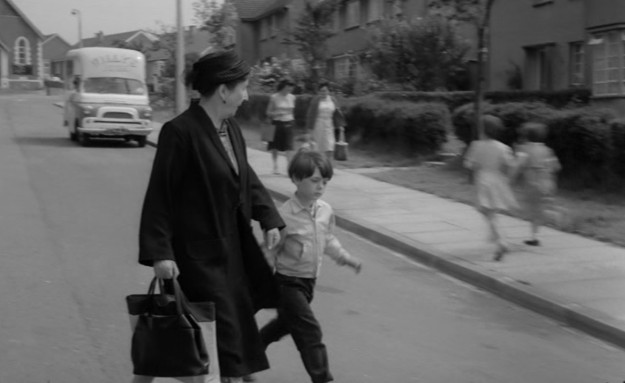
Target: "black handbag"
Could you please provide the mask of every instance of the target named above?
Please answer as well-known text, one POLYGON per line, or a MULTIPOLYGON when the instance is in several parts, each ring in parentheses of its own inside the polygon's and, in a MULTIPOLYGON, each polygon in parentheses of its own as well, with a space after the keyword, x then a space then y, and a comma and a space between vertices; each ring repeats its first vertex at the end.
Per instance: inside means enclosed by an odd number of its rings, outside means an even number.
MULTIPOLYGON (((177 281, 173 279, 173 296, 164 293, 163 281, 155 277, 150 284, 148 294, 136 295, 130 295, 126 297, 128 309, 131 319, 131 323, 136 320, 132 337, 131 348, 131 355, 134 374, 158 377, 176 377, 206 375, 209 371, 209 357, 204 339, 202 335, 202 329, 193 311, 198 309, 190 307, 194 303, 189 303, 183 294, 177 281), (156 284, 158 280, 161 294, 155 294, 156 284)), ((208 307, 210 316, 214 317, 214 307, 212 303, 208 306, 204 303, 203 309, 208 307)))
POLYGON ((348 158, 348 144, 345 139, 344 127, 339 127, 339 140, 335 143, 334 154, 334 159, 338 161, 346 161, 348 158))

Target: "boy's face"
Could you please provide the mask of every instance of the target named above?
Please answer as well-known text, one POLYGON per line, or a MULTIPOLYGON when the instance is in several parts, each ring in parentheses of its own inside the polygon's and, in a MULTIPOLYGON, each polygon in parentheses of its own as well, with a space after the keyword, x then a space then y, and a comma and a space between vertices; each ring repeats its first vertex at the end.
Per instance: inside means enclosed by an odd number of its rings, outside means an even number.
POLYGON ((323 195, 326 186, 329 180, 327 178, 323 178, 318 168, 316 168, 314 173, 310 177, 299 180, 293 178, 293 181, 297 188, 297 193, 299 197, 304 200, 310 201, 314 201, 318 199, 323 195))

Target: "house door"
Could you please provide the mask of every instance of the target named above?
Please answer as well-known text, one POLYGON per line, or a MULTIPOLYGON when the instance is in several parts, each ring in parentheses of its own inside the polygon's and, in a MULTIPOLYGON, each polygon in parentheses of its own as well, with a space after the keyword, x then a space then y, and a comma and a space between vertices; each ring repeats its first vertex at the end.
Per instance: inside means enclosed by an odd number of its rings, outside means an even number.
POLYGON ((552 61, 552 45, 541 45, 543 46, 525 48, 526 54, 526 68, 525 72, 527 90, 551 90, 553 86, 552 61))

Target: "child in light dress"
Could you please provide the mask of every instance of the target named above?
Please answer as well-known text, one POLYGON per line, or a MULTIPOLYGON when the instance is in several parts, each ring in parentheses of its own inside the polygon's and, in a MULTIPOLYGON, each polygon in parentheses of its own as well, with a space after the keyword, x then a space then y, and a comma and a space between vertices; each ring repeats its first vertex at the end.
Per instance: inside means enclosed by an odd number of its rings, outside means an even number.
POLYGON ((548 214, 561 214, 555 210, 554 197, 557 187, 556 175, 561 168, 560 162, 552 150, 544 144, 547 132, 546 124, 530 122, 523 125, 521 130, 527 141, 518 147, 517 151, 525 155, 520 164, 520 168, 525 182, 524 193, 526 208, 530 221, 530 239, 523 242, 531 246, 540 246, 538 235, 540 226, 544 224, 548 214))
POLYGON ((494 261, 500 261, 509 248, 497 220, 497 213, 514 210, 520 208, 510 187, 509 174, 515 171, 518 161, 510 147, 498 140, 504 127, 502 121, 497 117, 485 114, 482 118, 484 129, 484 139, 473 141, 469 147, 464 160, 464 166, 474 172, 474 180, 476 187, 476 206, 479 212, 483 214, 488 224, 490 233, 489 238, 495 245, 494 261))

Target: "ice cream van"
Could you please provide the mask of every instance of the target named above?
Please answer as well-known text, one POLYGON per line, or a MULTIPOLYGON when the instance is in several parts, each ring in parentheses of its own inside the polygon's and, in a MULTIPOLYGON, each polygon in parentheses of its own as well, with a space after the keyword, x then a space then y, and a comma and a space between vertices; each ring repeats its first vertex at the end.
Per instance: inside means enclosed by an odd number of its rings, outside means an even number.
POLYGON ((65 90, 64 125, 68 127, 70 139, 86 146, 92 138, 120 138, 137 141, 139 147, 145 146, 148 136, 152 130, 151 118, 152 114, 146 84, 146 68, 145 57, 141 52, 127 49, 100 47, 90 47, 71 50, 67 53, 65 63, 65 90))

